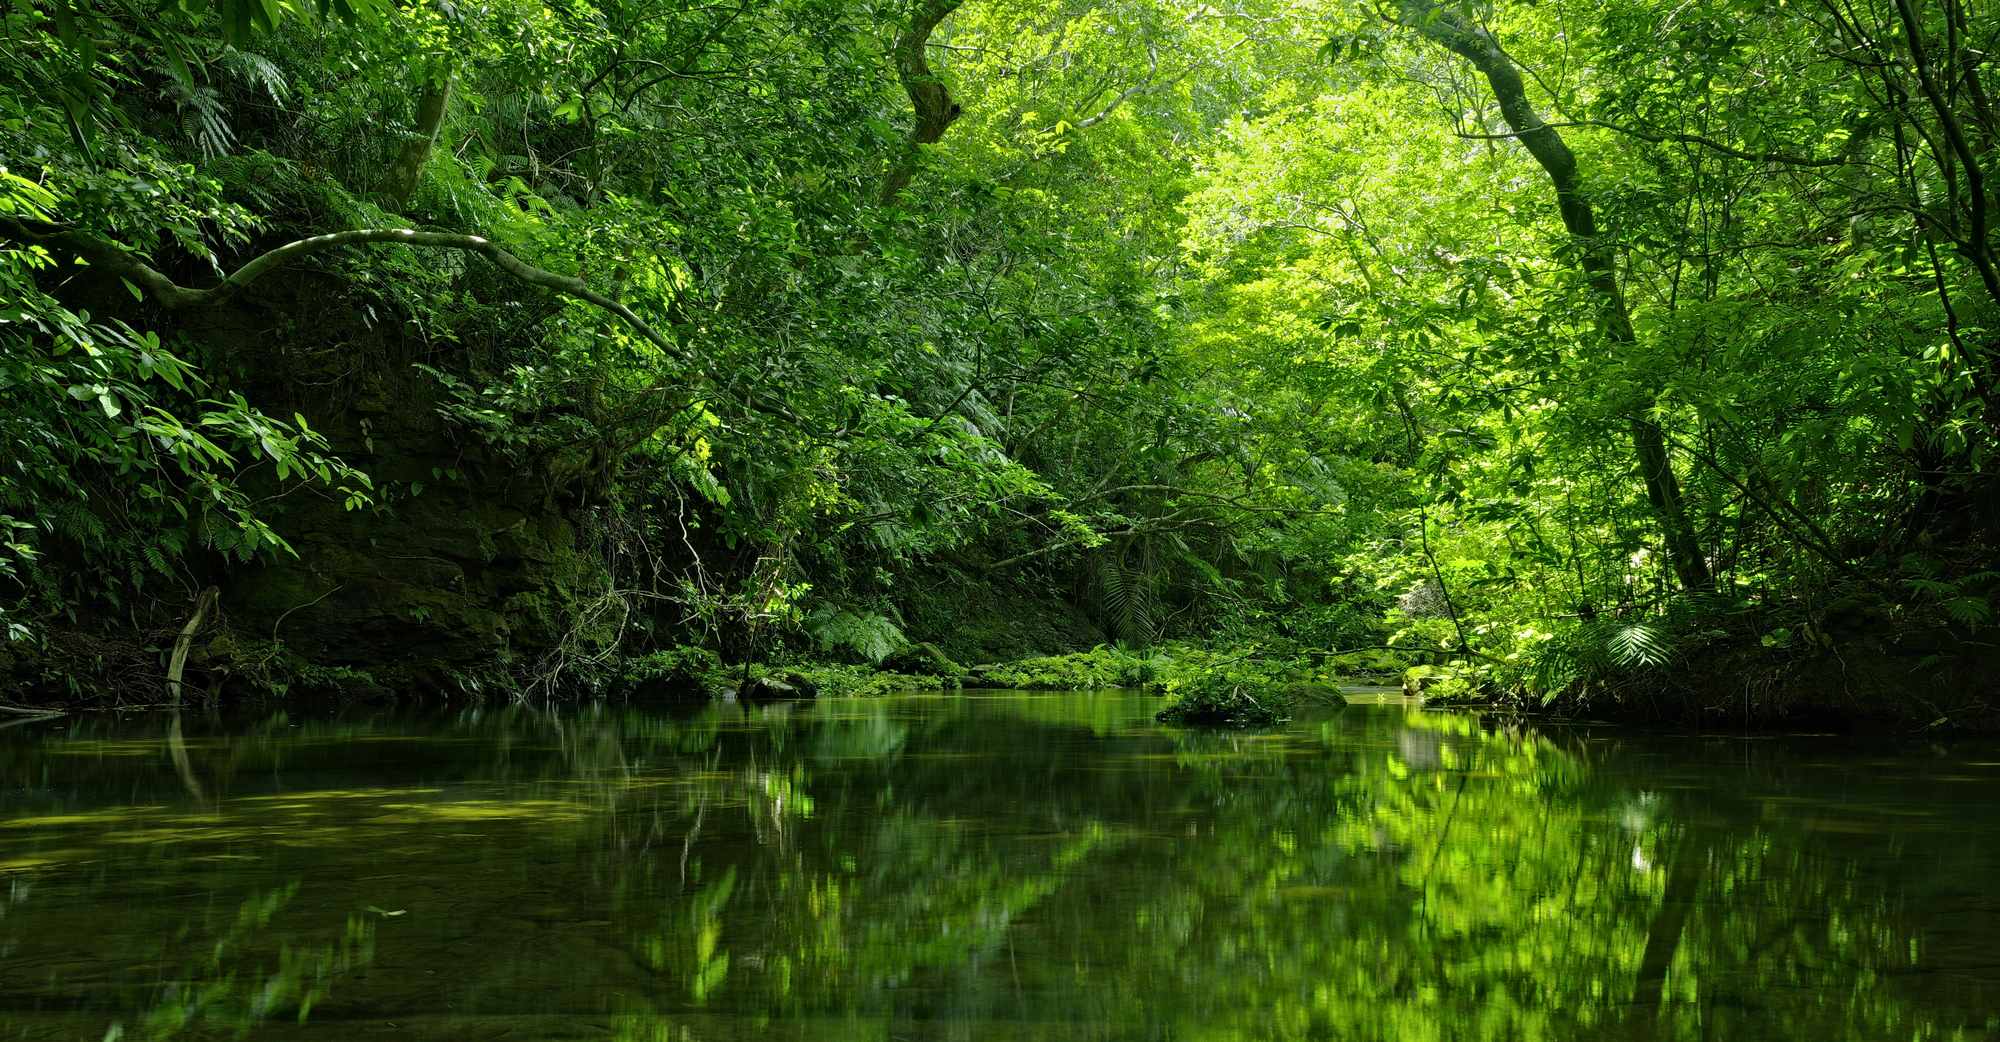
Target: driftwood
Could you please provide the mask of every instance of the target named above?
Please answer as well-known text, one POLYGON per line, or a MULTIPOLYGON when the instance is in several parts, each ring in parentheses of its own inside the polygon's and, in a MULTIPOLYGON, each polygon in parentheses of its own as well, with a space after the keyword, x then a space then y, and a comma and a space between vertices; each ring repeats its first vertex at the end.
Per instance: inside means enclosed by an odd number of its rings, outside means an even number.
POLYGON ((219 594, 218 587, 208 587, 197 596, 195 611, 178 635, 170 661, 167 674, 171 707, 177 710, 181 705, 182 679, 193 636, 206 626, 219 594))

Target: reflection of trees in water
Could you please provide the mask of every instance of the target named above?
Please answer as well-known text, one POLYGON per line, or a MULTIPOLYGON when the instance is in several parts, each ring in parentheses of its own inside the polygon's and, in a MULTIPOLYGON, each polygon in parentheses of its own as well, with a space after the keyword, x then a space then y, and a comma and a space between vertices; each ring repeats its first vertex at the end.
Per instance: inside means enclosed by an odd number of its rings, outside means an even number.
MULTIPOLYGON (((0 1000, 0 1031, 17 1038, 42 1037, 162 1040, 184 1037, 239 1037, 274 1019, 306 1020, 315 1004, 329 996, 337 978, 368 966, 374 958, 375 929, 368 914, 349 915, 343 931, 320 940, 284 915, 299 887, 297 883, 248 895, 231 916, 208 910, 188 916, 178 930, 128 953, 114 964, 89 968, 48 981, 25 1003, 15 994, 0 1000)), ((37 888, 32 876, 16 876, 0 901, 0 919, 36 911, 27 904, 37 888)), ((17 973, 27 957, 42 954, 37 945, 22 951, 22 938, 15 934, 0 941, 0 954, 14 956, 17 973)))
POLYGON ((629 863, 632 874, 620 881, 618 919, 632 929, 644 962, 681 987, 656 994, 658 1007, 720 1005, 744 1013, 878 1018, 893 1016, 919 989, 914 982, 988 960, 1005 945, 1016 914, 1043 899, 1108 836, 1081 808, 1090 801, 1081 791, 1035 811, 1046 840, 1021 848, 1016 817, 1051 768, 1062 774, 1061 757, 1032 739, 1000 757, 1012 765, 967 767, 973 719, 932 712, 914 720, 882 702, 798 715, 783 729, 739 731, 723 737, 719 756, 740 766, 699 774, 678 810, 683 823, 708 822, 685 882, 678 859, 651 858, 629 863), (914 739, 927 751, 906 756, 914 739))
POLYGON ((1214 999, 1199 1011, 1205 1023, 1229 1022, 1233 1032, 1353 1038, 1734 1037, 1891 1038, 1927 1031, 1885 976, 1908 967, 1911 935, 1882 889, 1858 880, 1851 862, 1815 852, 1816 843, 1781 823, 1726 831, 1715 827, 1715 808, 1608 785, 1574 756, 1532 734, 1481 733, 1467 718, 1418 715, 1374 735, 1347 734, 1324 761, 1254 772, 1235 760, 1237 800, 1262 777, 1264 814, 1220 819, 1207 861, 1231 861, 1237 887, 1211 887, 1204 901, 1206 934, 1167 934, 1132 950, 1176 952, 1153 972, 1182 969, 1214 999), (1232 897, 1239 912, 1219 921, 1213 910, 1232 897), (1329 900, 1289 900, 1330 884, 1329 900))
MULTIPOLYGON (((397 805, 415 822, 475 820, 510 844, 495 857, 535 856, 537 897, 477 892, 465 938, 487 937, 488 915, 596 922, 627 962, 576 964, 564 1002, 622 1002, 621 1035, 666 1038, 717 1017, 831 1018, 868 1037, 922 1037, 926 1020, 982 1025, 966 1037, 1031 1037, 1023 1023, 1077 1024, 1110 1038, 1915 1038, 1960 1022, 1910 996, 1914 931, 1895 897, 1902 880, 1866 868, 1796 816, 1737 801, 1731 789, 1771 791, 1784 771, 1639 784, 1610 773, 1631 756, 1520 731, 1485 731, 1467 718, 1352 712, 1274 733, 1164 731, 1144 722, 1145 702, 1052 698, 707 707, 678 716, 603 707, 577 712, 467 710, 421 718, 361 715, 297 728, 277 717, 218 735, 215 723, 191 725, 180 746, 110 727, 66 731, 64 756, 92 764, 87 783, 186 806, 193 776, 209 810, 232 811, 282 772, 286 789, 426 779, 397 805), (514 909, 561 899, 568 912, 514 909)), ((479 963, 485 1002, 531 1006, 551 987, 496 956, 479 963)), ((352 860, 367 838, 323 804, 295 819, 295 835, 352 860)), ((0 747, 0 776, 23 780, 52 761, 19 743, 0 747)))
MULTIPOLYGON (((1191 731, 1152 739, 1155 755, 1112 770, 1064 772, 1062 741, 1013 735, 1024 772, 1042 775, 1039 795, 1021 800, 1009 755, 978 775, 898 744, 894 769, 838 775, 838 795, 817 786, 823 816, 801 824, 801 849, 738 853, 731 866, 765 873, 764 896, 718 914, 747 957, 725 996, 735 1010, 783 1015, 841 1011, 924 1018, 1068 1020, 1133 1026, 1172 1021, 1189 1037, 1493 1038, 1508 1037, 1920 1037, 1925 1030, 1891 979, 1909 966, 1911 935, 1885 892, 1781 822, 1739 830, 1717 829, 1712 807, 1604 783, 1581 758, 1532 733, 1486 733, 1464 718, 1420 716, 1405 720, 1349 717, 1327 727, 1317 750, 1282 737, 1191 731), (1069 843, 1040 858, 992 837, 1035 832, 1037 818, 1062 822, 1069 843), (886 808, 852 823, 838 817, 851 804, 886 808)), ((699 953, 697 926, 680 919, 681 948, 699 953)), ((946 731, 929 736, 945 749, 978 741, 946 731)), ((683 979, 701 972, 692 955, 676 966, 683 979)))

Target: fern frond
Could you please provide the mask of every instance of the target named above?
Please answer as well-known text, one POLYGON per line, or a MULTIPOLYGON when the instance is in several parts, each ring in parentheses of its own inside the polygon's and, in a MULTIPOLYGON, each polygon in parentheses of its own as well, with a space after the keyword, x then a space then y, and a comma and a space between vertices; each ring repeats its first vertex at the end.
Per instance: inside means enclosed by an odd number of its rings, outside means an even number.
POLYGON ((1612 627, 1605 644, 1614 660, 1624 666, 1655 666, 1663 664, 1670 659, 1675 649, 1672 635, 1661 629, 1643 624, 1612 627))
POLYGON ((1150 577, 1142 572, 1126 568, 1121 560, 1114 556, 1106 555, 1099 558, 1100 598, 1118 634, 1127 639, 1143 639, 1149 637, 1152 629, 1151 610, 1152 594, 1150 577))
POLYGON ((107 532, 103 523, 85 504, 75 500, 53 500, 40 505, 45 527, 56 535, 81 542, 102 542, 107 532))
POLYGON ((1986 598, 1972 595, 1963 595, 1945 601, 1943 606, 1947 614, 1957 621, 1975 627, 1992 616, 1992 606, 1986 598))
POLYGON ((821 646, 828 649, 847 647, 873 663, 877 663, 907 646, 909 642, 893 621, 875 613, 821 609, 806 622, 806 629, 821 646))
POLYGON ((231 49, 223 52, 222 66, 252 87, 260 87, 278 104, 283 105, 289 92, 289 84, 280 69, 268 59, 258 54, 231 49))
POLYGON ((234 134, 227 121, 227 110, 214 88, 202 86, 188 88, 176 80, 169 80, 162 92, 163 99, 171 101, 179 113, 183 133, 204 158, 216 158, 227 152, 234 139, 234 134))

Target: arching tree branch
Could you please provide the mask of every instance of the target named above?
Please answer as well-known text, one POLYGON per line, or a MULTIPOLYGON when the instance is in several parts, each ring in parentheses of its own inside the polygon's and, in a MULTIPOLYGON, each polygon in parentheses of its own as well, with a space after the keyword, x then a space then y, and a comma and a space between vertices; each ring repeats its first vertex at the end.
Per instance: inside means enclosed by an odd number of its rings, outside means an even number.
POLYGON ((623 304, 593 290, 585 281, 533 267, 489 240, 477 236, 406 229, 366 229, 332 233, 294 241, 250 260, 215 286, 199 289, 180 286, 120 245, 73 229, 38 233, 11 216, 0 214, 0 234, 23 244, 61 249, 131 282, 162 306, 172 308, 221 305, 268 272, 304 257, 338 247, 371 243, 393 243, 464 250, 482 255, 519 280, 578 298, 615 314, 671 358, 688 362, 688 355, 623 304))
POLYGON ((1080 121, 1075 125, 1078 130, 1090 128, 1102 122, 1127 101, 1138 96, 1155 94, 1170 88, 1191 73, 1192 67, 1162 82, 1156 82, 1159 70, 1157 49, 1148 46, 1149 72, 1137 83, 1116 96, 1095 114, 1080 121))
MULTIPOLYGON (((1752 153, 1740 150, 1700 135, 1680 133, 1653 133, 1600 120, 1593 119, 1546 124, 1550 128, 1573 127, 1599 127, 1654 144, 1675 143, 1698 145, 1733 158, 1755 162, 1764 162, 1812 168, 1825 168, 1845 165, 1851 161, 1848 157, 1815 158, 1779 152, 1752 153)), ((1522 131, 1499 134, 1457 133, 1456 137, 1479 140, 1520 139, 1522 131)), ((1543 129, 1533 126, 1528 132, 1543 129)))

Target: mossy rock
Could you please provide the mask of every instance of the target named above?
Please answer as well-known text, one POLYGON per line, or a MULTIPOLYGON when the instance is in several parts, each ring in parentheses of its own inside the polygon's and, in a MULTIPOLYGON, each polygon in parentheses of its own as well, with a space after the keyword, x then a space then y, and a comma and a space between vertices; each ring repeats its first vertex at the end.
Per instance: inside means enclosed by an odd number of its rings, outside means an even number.
POLYGON ((934 644, 927 642, 919 642, 908 646, 883 660, 879 668, 886 671, 954 677, 962 677, 971 671, 953 660, 934 644))
POLYGON ((818 685, 809 677, 797 671, 789 670, 776 670, 753 675, 739 690, 738 697, 745 700, 808 699, 818 697, 818 685))

